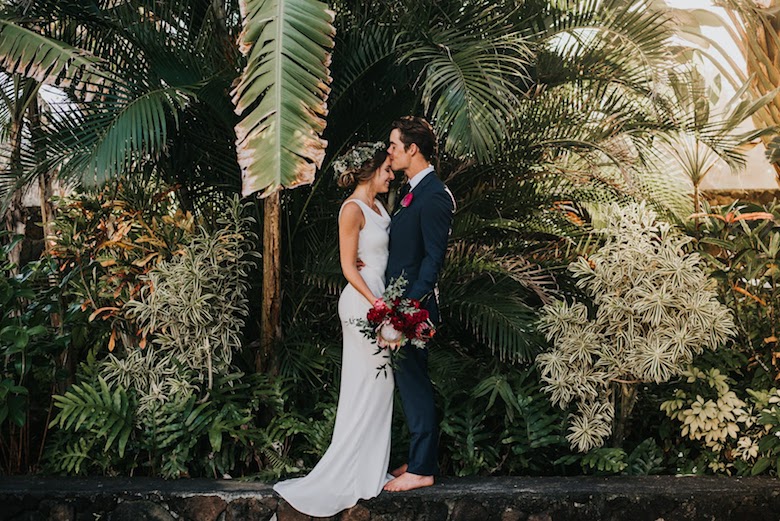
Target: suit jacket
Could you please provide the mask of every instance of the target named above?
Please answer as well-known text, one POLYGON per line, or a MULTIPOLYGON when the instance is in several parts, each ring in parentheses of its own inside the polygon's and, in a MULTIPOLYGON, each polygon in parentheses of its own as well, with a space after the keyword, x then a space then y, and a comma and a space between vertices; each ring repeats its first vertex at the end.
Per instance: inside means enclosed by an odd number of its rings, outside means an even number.
POLYGON ((442 181, 432 171, 412 191, 412 202, 406 207, 398 206, 392 217, 390 229, 389 255, 386 273, 386 281, 388 285, 402 274, 409 282, 405 293, 406 297, 421 300, 423 305, 429 312, 432 321, 438 324, 439 318, 438 299, 434 292, 445 255, 454 212, 454 199, 442 181))

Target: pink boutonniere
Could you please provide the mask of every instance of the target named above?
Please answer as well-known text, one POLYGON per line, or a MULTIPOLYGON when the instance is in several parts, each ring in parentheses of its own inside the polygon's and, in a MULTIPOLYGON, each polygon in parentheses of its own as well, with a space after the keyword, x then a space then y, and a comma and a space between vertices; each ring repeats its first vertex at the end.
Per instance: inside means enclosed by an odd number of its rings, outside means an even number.
POLYGON ((405 195, 401 202, 401 206, 405 208, 409 206, 411 203, 413 199, 413 194, 414 193, 410 192, 409 193, 405 195))

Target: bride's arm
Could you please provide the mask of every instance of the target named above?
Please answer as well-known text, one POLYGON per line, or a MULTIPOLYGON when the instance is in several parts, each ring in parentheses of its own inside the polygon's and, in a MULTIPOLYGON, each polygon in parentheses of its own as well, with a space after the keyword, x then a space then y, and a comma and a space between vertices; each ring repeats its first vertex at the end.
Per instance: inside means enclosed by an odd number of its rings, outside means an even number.
POLYGON ((357 267, 359 234, 365 219, 362 211, 356 203, 344 205, 339 222, 339 237, 340 259, 342 272, 349 283, 372 304, 377 299, 366 284, 357 267))

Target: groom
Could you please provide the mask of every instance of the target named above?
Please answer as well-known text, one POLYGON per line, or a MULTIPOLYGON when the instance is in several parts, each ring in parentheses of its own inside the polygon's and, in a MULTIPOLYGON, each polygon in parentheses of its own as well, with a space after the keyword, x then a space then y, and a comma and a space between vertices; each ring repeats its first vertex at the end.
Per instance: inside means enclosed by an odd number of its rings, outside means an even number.
MULTIPOLYGON (((430 125, 425 119, 409 116, 393 122, 388 150, 392 170, 406 173, 409 182, 399 192, 397 209, 391 219, 389 257, 386 272, 387 283, 403 274, 409 282, 405 296, 421 300, 424 308, 428 310, 433 324, 438 323, 439 319, 436 284, 444 259, 454 211, 454 198, 436 174, 430 163, 435 154, 436 138, 430 125)), ((437 422, 432 385, 428 373, 428 350, 417 348, 407 343, 395 374, 396 385, 399 390, 405 415, 411 436, 408 463, 393 472, 396 477, 383 487, 389 491, 404 491, 432 485, 437 471, 438 441, 437 422)))

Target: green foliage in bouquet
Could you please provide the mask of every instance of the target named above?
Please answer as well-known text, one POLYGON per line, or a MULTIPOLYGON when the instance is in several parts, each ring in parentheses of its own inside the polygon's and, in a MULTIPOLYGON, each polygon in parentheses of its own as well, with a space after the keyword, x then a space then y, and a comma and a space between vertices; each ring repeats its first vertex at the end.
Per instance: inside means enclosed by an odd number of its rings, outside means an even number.
POLYGON ((664 382, 682 373, 692 360, 706 348, 719 348, 735 331, 731 312, 717 300, 712 281, 704 270, 699 255, 685 251, 690 239, 675 232, 671 225, 657 221, 655 212, 642 203, 621 207, 614 204, 607 213, 607 223, 602 232, 606 243, 589 258, 582 257, 568 267, 592 303, 593 310, 581 302, 558 301, 544 308, 539 325, 554 347, 537 358, 545 388, 553 403, 563 408, 575 406, 567 438, 573 447, 582 452, 602 446, 612 434, 615 446, 620 447, 624 437, 626 422, 635 403, 638 384, 644 382, 664 382))

